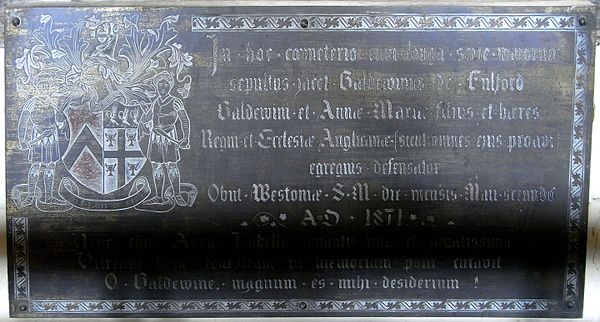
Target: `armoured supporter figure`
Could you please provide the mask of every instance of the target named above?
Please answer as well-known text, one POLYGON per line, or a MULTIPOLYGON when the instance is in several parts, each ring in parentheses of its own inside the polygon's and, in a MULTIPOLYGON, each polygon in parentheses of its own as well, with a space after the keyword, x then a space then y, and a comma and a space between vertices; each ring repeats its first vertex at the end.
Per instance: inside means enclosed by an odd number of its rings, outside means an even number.
POLYGON ((178 165, 180 158, 180 149, 189 149, 190 123, 188 115, 184 108, 182 100, 172 95, 171 91, 174 85, 174 77, 165 71, 156 75, 153 80, 153 85, 157 96, 152 103, 149 109, 142 115, 140 124, 143 130, 150 135, 147 153, 147 157, 151 163, 155 188, 155 196, 144 202, 146 205, 167 203, 171 197, 178 206, 187 206, 187 202, 181 195, 180 173, 178 165))
POLYGON ((25 207, 34 203, 39 182, 41 177, 43 184, 43 192, 40 201, 47 204, 65 205, 65 202, 55 196, 55 187, 54 183, 56 164, 61 158, 61 154, 59 142, 59 133, 65 131, 67 127, 66 116, 60 111, 52 92, 53 77, 48 74, 39 74, 33 84, 37 93, 26 102, 20 115, 18 126, 18 137, 20 150, 29 150, 28 159, 31 164, 28 174, 28 180, 27 193, 20 206, 25 207))

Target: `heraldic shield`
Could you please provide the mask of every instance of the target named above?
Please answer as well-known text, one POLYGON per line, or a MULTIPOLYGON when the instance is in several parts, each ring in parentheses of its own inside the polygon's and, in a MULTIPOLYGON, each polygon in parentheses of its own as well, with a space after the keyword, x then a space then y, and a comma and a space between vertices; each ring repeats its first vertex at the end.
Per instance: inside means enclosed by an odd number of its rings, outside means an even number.
POLYGON ((141 211, 166 212, 176 207, 191 207, 197 197, 197 190, 194 185, 182 182, 179 169, 180 150, 189 149, 190 123, 185 107, 192 80, 185 70, 192 65, 192 58, 176 41, 178 33, 172 25, 179 20, 179 16, 165 16, 157 29, 140 28, 137 15, 81 17, 77 24, 54 26, 51 15, 41 15, 41 28, 34 31, 35 43, 23 49, 23 55, 15 61, 15 67, 23 72, 23 77, 19 79, 18 94, 24 101, 19 120, 19 149, 28 153, 29 170, 26 183, 15 185, 10 193, 13 201, 19 209, 32 206, 43 212, 60 212, 75 208, 96 211, 118 211, 134 208, 141 211), (169 118, 161 117, 165 113, 173 116, 169 118))
POLYGON ((138 128, 139 107, 126 106, 116 101, 106 109, 95 113, 84 107, 74 108, 66 112, 71 132, 70 144, 64 154, 63 163, 66 169, 75 181, 65 177, 61 182, 59 193, 68 203, 79 208, 101 210, 111 210, 126 209, 140 205, 149 195, 151 189, 146 177, 140 177, 130 190, 125 193, 121 190, 138 177, 147 160, 140 145, 140 136, 138 128), (79 184, 99 195, 93 198, 85 198, 72 189, 79 184))
POLYGON ((70 174, 81 184, 93 191, 102 194, 109 194, 121 189, 137 177, 146 162, 146 158, 142 151, 139 140, 137 116, 139 114, 138 108, 125 106, 120 103, 114 103, 111 109, 92 115, 92 121, 85 124, 77 124, 73 117, 69 118, 70 127, 75 133, 71 133, 71 143, 64 155, 63 162, 70 174), (114 112, 117 117, 112 117, 114 112))

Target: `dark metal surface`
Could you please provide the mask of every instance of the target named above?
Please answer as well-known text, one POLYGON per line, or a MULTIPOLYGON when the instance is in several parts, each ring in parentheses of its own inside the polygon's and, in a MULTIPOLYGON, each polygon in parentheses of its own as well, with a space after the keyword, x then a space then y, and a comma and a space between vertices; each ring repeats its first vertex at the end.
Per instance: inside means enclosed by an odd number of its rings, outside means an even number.
POLYGON ((10 9, 6 38, 7 90, 6 117, 10 300, 12 316, 239 316, 364 315, 578 317, 582 311, 592 103, 595 8, 404 7, 400 8, 267 8, 42 8, 10 9))

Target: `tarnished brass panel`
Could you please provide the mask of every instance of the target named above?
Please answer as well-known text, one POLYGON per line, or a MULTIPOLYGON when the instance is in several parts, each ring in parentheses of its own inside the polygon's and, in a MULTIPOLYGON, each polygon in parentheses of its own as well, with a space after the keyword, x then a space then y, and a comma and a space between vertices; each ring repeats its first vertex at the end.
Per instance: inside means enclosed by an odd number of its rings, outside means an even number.
POLYGON ((592 103, 595 7, 519 7, 481 6, 329 7, 29 7, 7 9, 6 46, 6 126, 10 312, 15 317, 114 316, 303 316, 352 315, 578 317, 582 311, 592 103))

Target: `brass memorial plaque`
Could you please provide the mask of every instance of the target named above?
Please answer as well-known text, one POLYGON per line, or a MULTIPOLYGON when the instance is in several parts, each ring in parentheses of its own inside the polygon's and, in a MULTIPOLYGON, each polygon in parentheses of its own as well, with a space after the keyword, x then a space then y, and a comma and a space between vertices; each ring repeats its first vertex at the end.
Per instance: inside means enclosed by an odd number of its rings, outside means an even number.
POLYGON ((592 105, 595 6, 578 7, 443 7, 435 6, 401 7, 8 7, 6 11, 6 158, 10 310, 13 317, 218 316, 473 316, 580 317, 582 313, 592 105))

